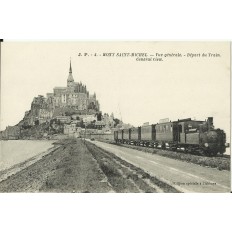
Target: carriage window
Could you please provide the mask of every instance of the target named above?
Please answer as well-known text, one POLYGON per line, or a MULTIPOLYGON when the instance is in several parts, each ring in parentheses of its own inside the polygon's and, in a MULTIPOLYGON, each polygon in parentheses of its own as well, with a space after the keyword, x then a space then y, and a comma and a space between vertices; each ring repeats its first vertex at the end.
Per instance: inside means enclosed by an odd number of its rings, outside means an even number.
POLYGON ((172 132, 172 124, 170 127, 170 131, 172 132))
POLYGON ((165 125, 165 132, 169 131, 168 130, 168 125, 165 125))

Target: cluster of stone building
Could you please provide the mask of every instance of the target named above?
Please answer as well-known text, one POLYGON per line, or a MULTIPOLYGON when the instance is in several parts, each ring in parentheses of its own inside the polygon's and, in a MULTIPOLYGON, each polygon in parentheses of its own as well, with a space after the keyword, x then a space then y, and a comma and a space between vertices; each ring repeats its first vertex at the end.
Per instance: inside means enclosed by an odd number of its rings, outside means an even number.
POLYGON ((86 85, 85 85, 80 82, 75 82, 72 73, 72 69, 71 62, 70 60, 69 74, 67 80, 67 87, 56 87, 53 89, 53 93, 47 93, 46 97, 40 95, 34 98, 31 104, 31 109, 25 112, 23 120, 19 122, 16 126, 7 127, 5 131, 0 132, 0 138, 16 139, 20 136, 20 131, 34 126, 49 122, 54 119, 65 125, 64 126, 64 134, 79 137, 83 130, 83 124, 84 122, 85 132, 92 133, 99 133, 99 130, 104 133, 109 133, 115 125, 114 118, 113 114, 109 116, 108 114, 103 114, 100 121, 97 116, 100 111, 100 106, 95 93, 92 96, 87 89, 86 85), (80 125, 82 121, 82 126, 80 125))
POLYGON ((96 94, 90 95, 85 85, 80 82, 74 82, 74 79, 72 73, 71 60, 70 62, 69 74, 67 81, 67 87, 56 87, 53 89, 53 93, 47 93, 46 97, 40 95, 34 98, 31 106, 31 110, 26 112, 24 119, 24 124, 30 125, 32 126, 38 123, 40 124, 48 121, 57 116, 62 116, 67 108, 71 109, 75 112, 81 114, 93 114, 99 111, 100 107, 99 103, 96 98, 96 94))
POLYGON ((66 116, 66 118, 60 118, 64 124, 64 134, 69 136, 72 137, 77 137, 84 136, 87 134, 111 134, 112 130, 115 126, 114 116, 112 113, 110 116, 107 114, 102 115, 102 116, 101 120, 98 120, 97 115, 93 115, 89 114, 91 115, 79 115, 79 116, 74 115, 70 116, 72 117, 66 116), (83 123, 84 127, 80 127, 80 126, 81 121, 83 123), (78 119, 74 118, 76 116, 78 119))

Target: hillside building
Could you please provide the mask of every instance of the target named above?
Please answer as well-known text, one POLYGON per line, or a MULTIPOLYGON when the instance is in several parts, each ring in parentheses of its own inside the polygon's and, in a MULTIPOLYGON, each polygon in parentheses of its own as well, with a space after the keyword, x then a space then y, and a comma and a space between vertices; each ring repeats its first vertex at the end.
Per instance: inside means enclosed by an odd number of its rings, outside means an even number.
POLYGON ((53 93, 47 93, 46 97, 40 95, 34 98, 31 105, 31 109, 25 113, 24 120, 24 125, 32 126, 36 124, 41 124, 47 122, 49 122, 52 118, 56 118, 58 116, 67 116, 67 113, 71 115, 76 113, 78 115, 94 114, 100 111, 100 107, 99 103, 96 98, 96 94, 90 95, 87 89, 86 85, 82 84, 82 82, 74 82, 74 78, 73 78, 71 61, 70 60, 69 74, 67 80, 67 87, 56 87, 53 89, 53 93))
POLYGON ((86 85, 82 84, 82 82, 74 82, 74 79, 72 73, 72 69, 71 62, 70 60, 69 74, 67 80, 67 87, 55 87, 53 91, 53 93, 49 93, 47 94, 47 98, 48 104, 53 106, 54 107, 67 107, 67 106, 75 108, 77 110, 87 110, 91 109, 97 111, 95 112, 99 111, 99 103, 96 99, 96 94, 90 95, 88 90, 87 89, 86 85))

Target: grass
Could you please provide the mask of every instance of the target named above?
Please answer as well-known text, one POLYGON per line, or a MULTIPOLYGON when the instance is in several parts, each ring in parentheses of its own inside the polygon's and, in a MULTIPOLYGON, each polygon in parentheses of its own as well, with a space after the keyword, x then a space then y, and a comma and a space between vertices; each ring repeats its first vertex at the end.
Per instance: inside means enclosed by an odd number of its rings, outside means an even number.
POLYGON ((104 173, 107 177, 111 185, 112 185, 116 192, 137 192, 137 188, 136 190, 131 183, 134 183, 140 191, 149 193, 152 192, 157 192, 157 189, 154 189, 152 186, 148 185, 147 180, 148 180, 154 185, 158 187, 164 191, 162 192, 173 192, 171 193, 179 192, 178 190, 168 184, 167 184, 155 177, 149 174, 140 168, 133 165, 113 154, 102 149, 91 143, 87 142, 86 144, 88 149, 92 154, 99 164, 100 167, 104 173))

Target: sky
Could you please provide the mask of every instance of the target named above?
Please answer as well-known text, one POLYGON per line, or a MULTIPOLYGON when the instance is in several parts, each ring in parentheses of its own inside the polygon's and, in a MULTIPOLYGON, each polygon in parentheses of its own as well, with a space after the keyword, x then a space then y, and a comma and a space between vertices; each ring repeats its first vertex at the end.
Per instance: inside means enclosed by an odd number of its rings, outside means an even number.
POLYGON ((1 131, 7 126, 16 124, 23 118, 25 111, 29 110, 32 101, 35 96, 44 95, 49 92, 53 92, 54 87, 65 87, 68 75, 70 58, 71 56, 74 81, 85 83, 91 95, 95 92, 102 112, 111 114, 113 112, 115 117, 122 119, 124 123, 129 123, 135 126, 141 125, 145 122, 156 123, 161 119, 168 118, 173 121, 178 119, 189 118, 203 120, 210 116, 214 117, 214 127, 224 129, 229 137, 230 131, 230 44, 226 42, 3 42, 1 52, 1 131), (147 53, 149 58, 160 58, 162 53, 162 61, 138 61, 135 57, 119 56, 123 53, 147 53), (115 53, 114 56, 103 56, 103 53, 115 53), (220 54, 216 58, 208 54, 220 54), (89 54, 84 56, 84 52, 89 54), (203 52, 206 56, 202 57, 203 52))

